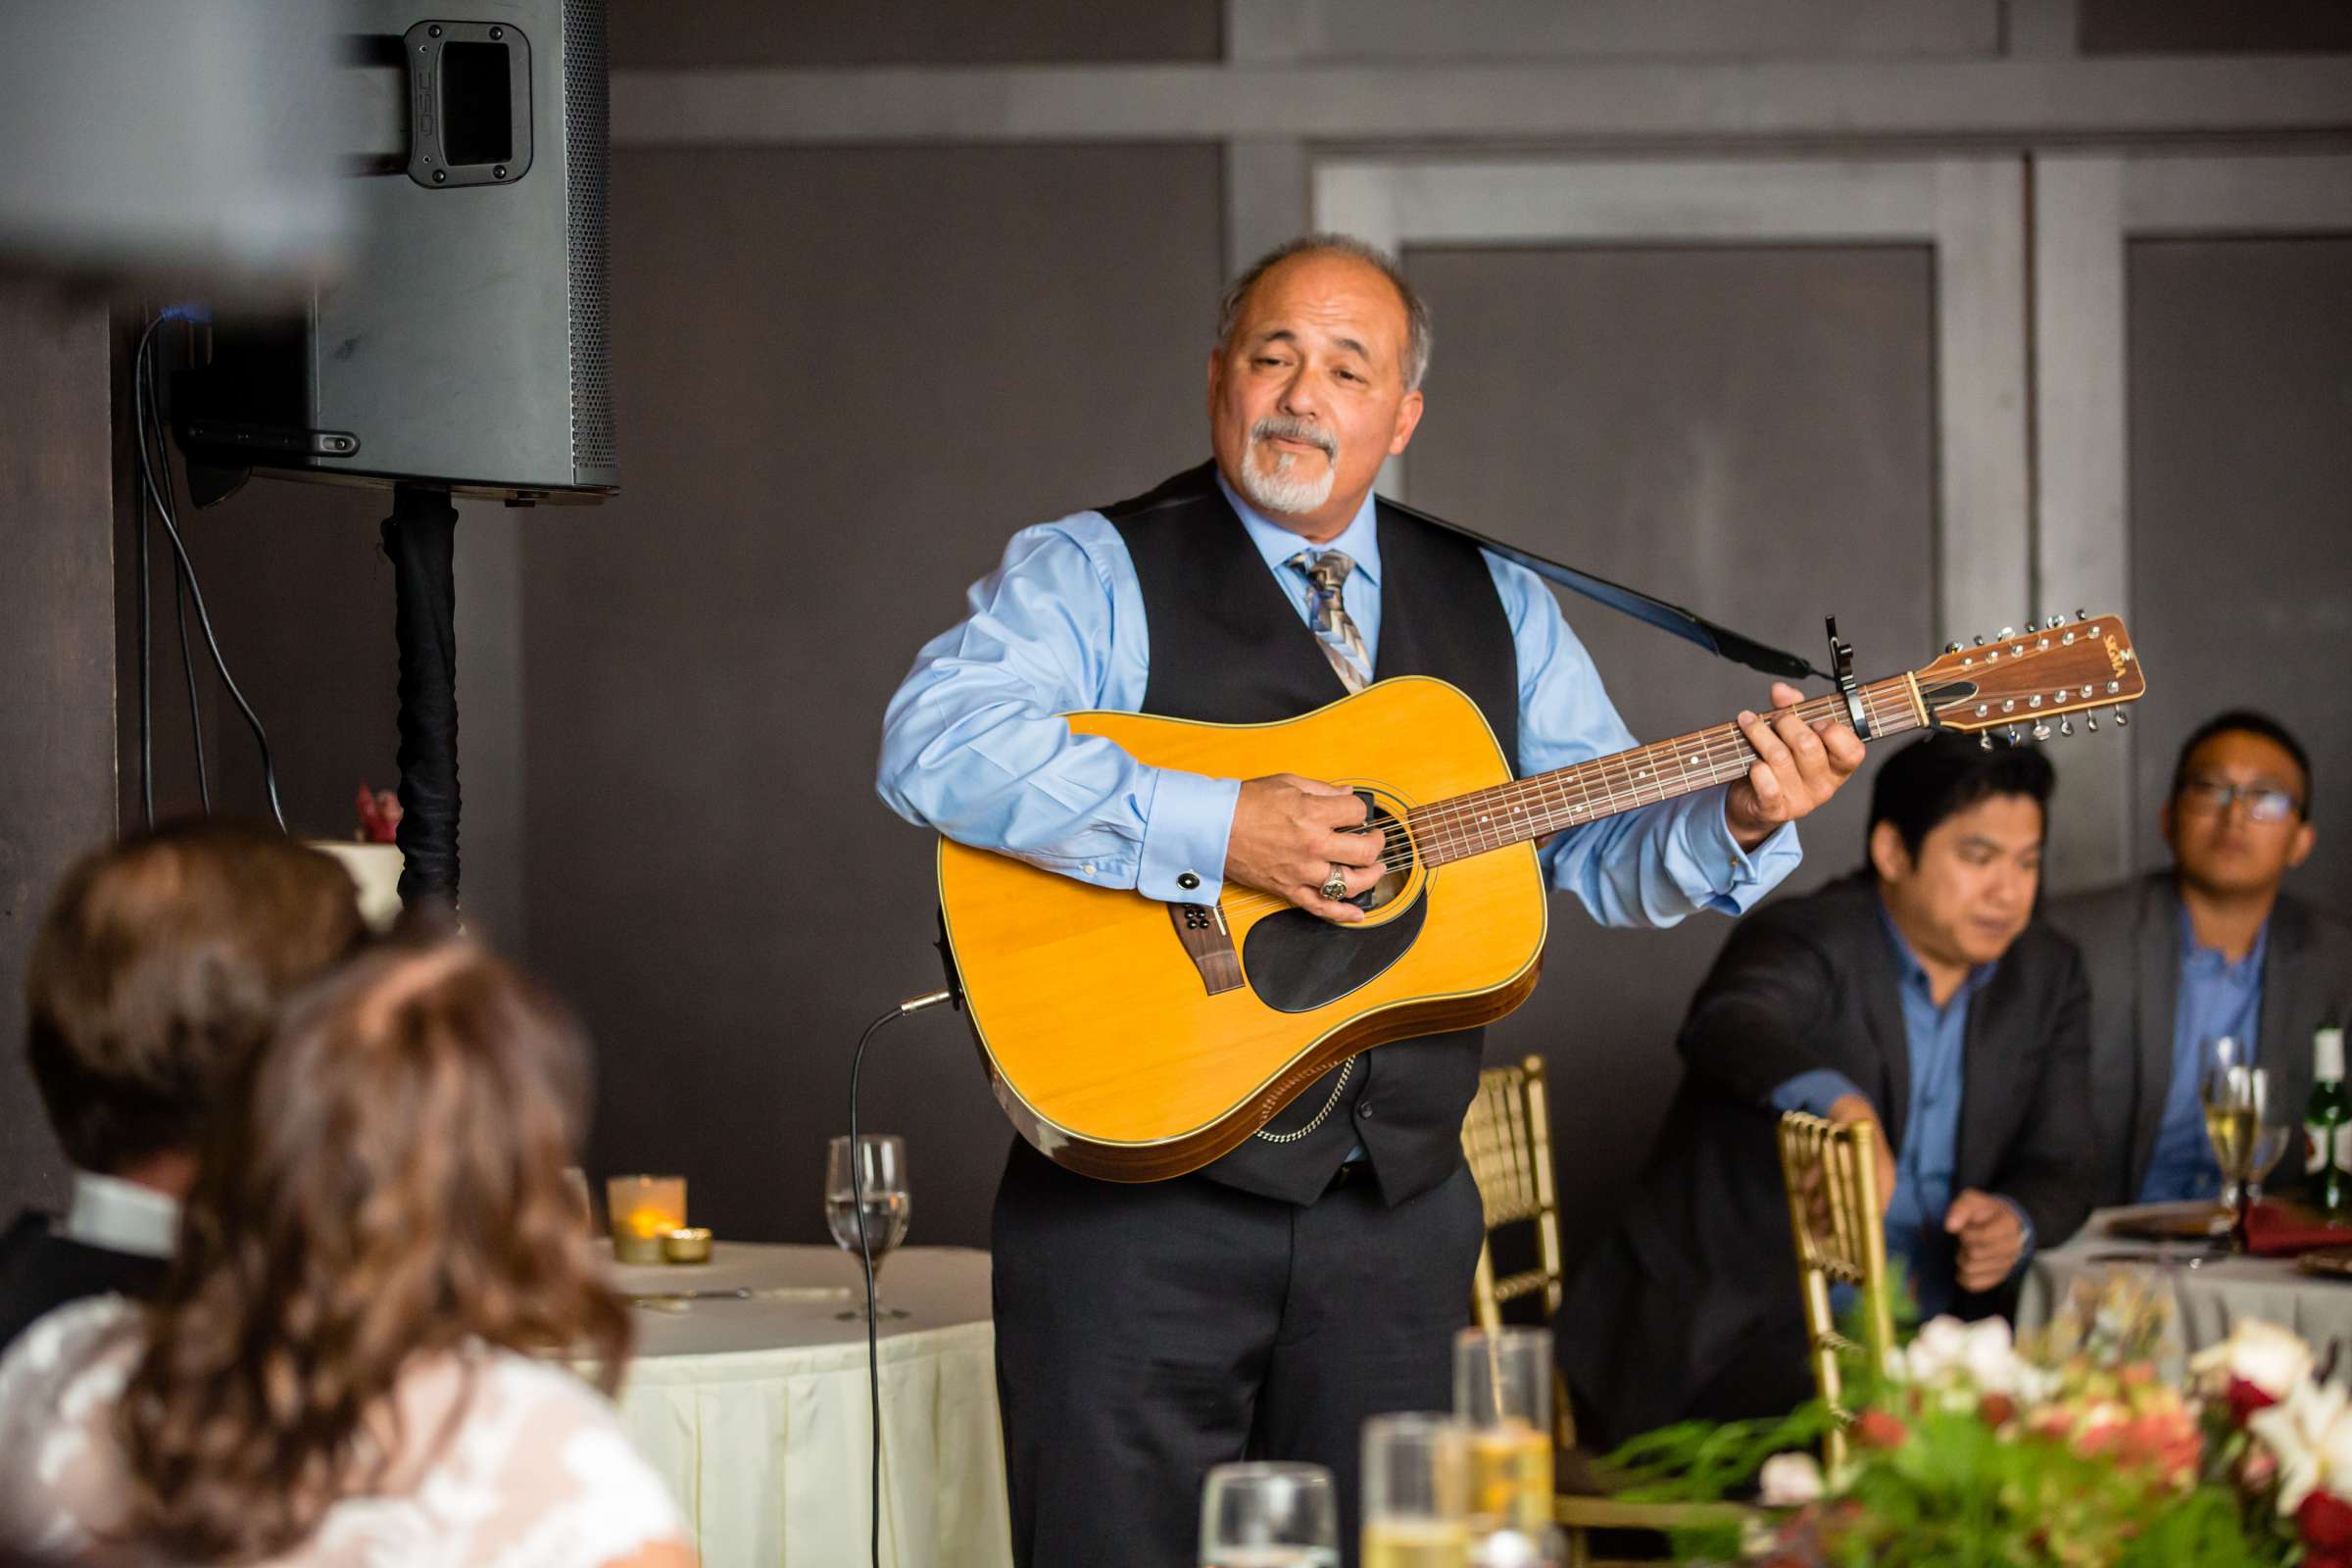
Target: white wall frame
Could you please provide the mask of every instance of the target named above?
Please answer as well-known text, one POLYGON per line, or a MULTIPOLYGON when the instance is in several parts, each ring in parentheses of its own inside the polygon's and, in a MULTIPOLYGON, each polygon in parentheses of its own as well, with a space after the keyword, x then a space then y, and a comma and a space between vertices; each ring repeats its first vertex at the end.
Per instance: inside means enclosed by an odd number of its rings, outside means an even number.
MULTIPOLYGON (((1672 161, 1445 163, 1332 159, 1314 170, 1313 224, 1351 232, 1396 251, 1418 244, 1849 243, 1901 242, 1931 245, 1936 253, 1938 481, 1936 641, 2016 622, 2024 616, 2030 585, 2023 173, 2015 158, 1682 162, 1672 161)), ((1408 466, 1399 458, 1383 474, 1383 492, 1403 497, 1409 488, 1408 466)))
MULTIPOLYGON (((2033 161, 2033 231, 2035 472, 2034 580, 2038 600, 2056 609, 2132 613, 2125 256, 2132 238, 2352 232, 2352 157, 2312 155, 2220 157, 2052 153, 2033 161)), ((2068 785, 2054 805, 2048 881, 2058 890, 2118 878, 2132 870, 2147 805, 2137 801, 2131 730, 2107 744, 2079 747, 2067 757, 2068 785)))

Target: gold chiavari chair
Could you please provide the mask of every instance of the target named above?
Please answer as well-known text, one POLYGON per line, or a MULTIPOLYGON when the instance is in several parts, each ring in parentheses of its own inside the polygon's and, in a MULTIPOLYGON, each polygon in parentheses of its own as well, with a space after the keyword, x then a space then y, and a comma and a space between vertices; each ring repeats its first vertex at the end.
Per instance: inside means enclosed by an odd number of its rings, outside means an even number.
MULTIPOLYGON (((1861 1354, 1871 1367, 1883 1366, 1893 1340, 1886 1246, 1875 1157, 1875 1127, 1859 1122, 1837 1124, 1804 1112, 1788 1112, 1779 1124, 1779 1149, 1794 1242, 1811 1367, 1822 1399, 1840 1424, 1850 1418, 1842 1403, 1841 1358, 1861 1354), (1854 1287, 1859 1294, 1864 1344, 1858 1346, 1838 1329, 1832 1304, 1832 1286, 1842 1283, 1854 1287)), ((1824 1438, 1824 1461, 1833 1473, 1843 1464, 1845 1444, 1842 1431, 1835 1426, 1824 1438)))
MULTIPOLYGON (((1473 1281, 1473 1320, 1483 1328, 1500 1327, 1504 1302, 1540 1296, 1544 1322, 1558 1309, 1564 1295, 1564 1273, 1543 1058, 1531 1054, 1515 1065, 1485 1069, 1461 1133, 1465 1153, 1480 1190, 1487 1233, 1473 1281), (1493 1240, 1498 1230, 1532 1225, 1535 1267, 1496 1278, 1493 1240)), ((1590 1533, 1596 1530, 1666 1531, 1743 1519, 1748 1511, 1729 1504, 1622 1502, 1609 1495, 1595 1465, 1578 1450, 1565 1382, 1555 1370, 1552 1407, 1555 1446, 1560 1459, 1554 1516, 1568 1536, 1570 1568, 1613 1568, 1590 1555, 1590 1533)))

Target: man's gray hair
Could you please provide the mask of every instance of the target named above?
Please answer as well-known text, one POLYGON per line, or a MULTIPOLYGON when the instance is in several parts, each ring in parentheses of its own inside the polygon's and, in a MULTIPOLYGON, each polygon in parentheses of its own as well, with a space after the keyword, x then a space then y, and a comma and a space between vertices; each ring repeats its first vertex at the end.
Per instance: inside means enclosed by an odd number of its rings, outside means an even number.
POLYGON ((1397 291, 1406 314, 1407 331, 1401 359, 1402 379, 1406 392, 1419 389, 1428 368, 1432 346, 1431 315, 1426 302, 1405 276, 1393 257, 1377 246, 1354 236, 1336 232, 1314 232, 1295 238, 1263 254, 1233 281, 1222 297, 1216 343, 1220 349, 1229 344, 1247 296, 1268 271, 1290 259, 1305 255, 1337 255, 1364 263, 1379 271, 1397 291))

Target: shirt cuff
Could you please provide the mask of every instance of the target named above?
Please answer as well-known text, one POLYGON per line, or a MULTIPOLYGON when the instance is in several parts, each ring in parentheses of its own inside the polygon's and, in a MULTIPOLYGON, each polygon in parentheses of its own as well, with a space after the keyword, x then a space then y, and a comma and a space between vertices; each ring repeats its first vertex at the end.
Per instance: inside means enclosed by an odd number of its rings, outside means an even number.
POLYGON ((1774 1110, 1785 1112, 1800 1110, 1824 1117, 1829 1115, 1831 1106, 1839 1099, 1849 1095, 1860 1096, 1860 1091, 1849 1079, 1832 1069, 1809 1070, 1785 1081, 1770 1093, 1769 1103, 1774 1110))
POLYGON ((1692 802, 1705 805, 1685 818, 1686 845, 1712 897, 1692 901, 1731 915, 1743 914, 1801 863, 1802 854, 1794 822, 1784 822, 1752 851, 1742 850, 1729 827, 1724 788, 1692 802))
POLYGON ((2017 1217, 2021 1227, 2023 1239, 2018 1258, 2007 1278, 2014 1279, 2024 1268, 2034 1252, 2035 1243, 2035 1232, 2031 1217, 2021 1204, 2001 1195, 1990 1195, 2010 1209, 2017 1217))
POLYGON ((1168 903, 1208 905, 1219 897, 1231 827, 1241 782, 1169 769, 1158 770, 1142 843, 1137 888, 1144 896, 1168 903))

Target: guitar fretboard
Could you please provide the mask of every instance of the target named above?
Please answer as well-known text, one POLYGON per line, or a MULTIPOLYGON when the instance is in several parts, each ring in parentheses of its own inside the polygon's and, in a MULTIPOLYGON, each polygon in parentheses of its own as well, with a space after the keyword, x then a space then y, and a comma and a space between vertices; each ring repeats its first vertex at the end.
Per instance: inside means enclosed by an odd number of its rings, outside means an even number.
MULTIPOLYGON (((1744 777, 1758 756, 1737 724, 1726 724, 1417 808, 1406 813, 1405 823, 1424 862, 1433 867, 1744 777)), ((1897 676, 1859 687, 1858 694, 1874 740, 1923 727, 1907 677, 1897 676)), ((1803 702, 1792 710, 1807 720, 1848 717, 1843 696, 1832 695, 1803 702)))

